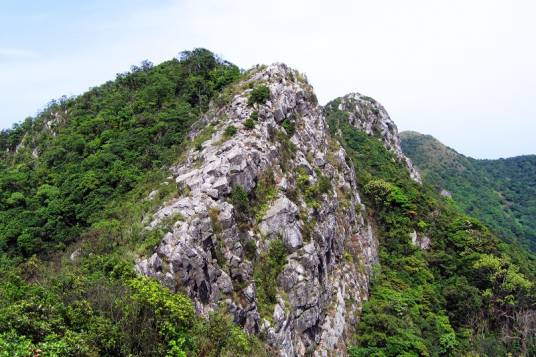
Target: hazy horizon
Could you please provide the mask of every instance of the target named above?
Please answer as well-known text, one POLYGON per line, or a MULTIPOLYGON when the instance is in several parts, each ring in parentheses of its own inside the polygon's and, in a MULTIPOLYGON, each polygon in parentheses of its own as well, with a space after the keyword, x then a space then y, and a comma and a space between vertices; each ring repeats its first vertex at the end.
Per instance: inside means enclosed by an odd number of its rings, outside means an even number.
POLYGON ((536 154, 536 141, 532 138, 536 129, 536 50, 531 44, 536 34, 536 25, 531 18, 536 9, 536 4, 529 1, 498 2, 494 1, 453 1, 446 3, 413 0, 405 2, 389 1, 296 1, 288 3, 280 0, 268 4, 258 1, 177 1, 119 0, 111 4, 103 0, 87 3, 73 3, 65 0, 51 1, 46 4, 36 1, 21 2, 6 0, 0 7, 0 65, 0 128, 7 128, 29 116, 33 116, 51 100, 66 95, 76 95, 114 78, 116 73, 123 72, 144 59, 158 63, 176 56, 182 50, 205 47, 244 69, 258 63, 283 62, 307 74, 322 104, 349 92, 359 92, 373 97, 383 104, 401 131, 410 130, 431 135, 462 154, 477 158, 494 158, 536 154))

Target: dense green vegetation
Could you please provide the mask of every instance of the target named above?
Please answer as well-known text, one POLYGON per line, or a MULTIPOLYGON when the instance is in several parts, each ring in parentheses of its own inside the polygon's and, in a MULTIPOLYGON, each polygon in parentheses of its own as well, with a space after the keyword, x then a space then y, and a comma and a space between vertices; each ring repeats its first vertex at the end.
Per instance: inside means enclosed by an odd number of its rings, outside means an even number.
POLYGON ((498 356, 510 353, 527 356, 536 354, 535 314, 534 265, 523 257, 513 257, 501 242, 482 224, 461 212, 452 202, 439 196, 433 187, 419 185, 411 180, 407 171, 382 144, 377 138, 371 137, 347 124, 346 113, 339 111, 335 100, 325 108, 331 132, 338 137, 352 159, 364 198, 373 209, 368 218, 375 220, 380 238, 380 264, 373 278, 369 299, 366 303, 355 336, 354 346, 349 349, 352 356, 428 356, 461 355, 498 356), (425 252, 411 243, 410 234, 413 230, 432 239, 430 248, 425 252), (513 260, 525 264, 521 266, 514 265, 513 260))
POLYGON ((476 160, 460 154, 444 145, 431 136, 412 132, 401 133, 402 148, 406 155, 410 157, 418 168, 426 182, 439 190, 445 189, 451 193, 454 200, 465 212, 480 219, 504 240, 510 243, 521 243, 536 253, 536 156, 523 156, 505 159, 493 160, 476 160))
MULTIPOLYGON (((111 355, 138 356, 184 356, 188 354, 200 354, 205 356, 263 354, 262 346, 232 323, 225 314, 212 315, 208 320, 196 317, 191 300, 181 293, 172 293, 155 281, 145 278, 137 278, 133 268, 136 256, 154 248, 161 238, 163 230, 144 231, 144 220, 163 201, 179 194, 176 185, 167 181, 167 166, 175 162, 185 148, 203 143, 186 140, 186 133, 207 108, 210 100, 242 75, 237 67, 216 57, 207 50, 198 49, 156 66, 145 61, 130 72, 117 75, 116 80, 95 88, 80 96, 53 102, 39 115, 0 134, 0 356, 88 356, 111 355), (160 191, 152 201, 146 199, 149 192, 159 185, 160 191)), ((209 126, 202 132, 205 137, 215 129, 209 126)))
POLYGON ((288 252, 282 240, 278 239, 271 242, 268 251, 257 259, 255 267, 254 277, 257 289, 257 295, 259 302, 259 309, 262 316, 270 320, 273 313, 273 308, 277 301, 277 286, 274 282, 282 271, 285 265, 288 252))
POLYGON ((141 67, 133 67, 132 72, 118 75, 116 80, 93 89, 78 97, 51 103, 47 109, 36 118, 25 121, 23 125, 2 133, 0 152, 4 155, 0 168, 0 250, 21 253, 26 256, 52 248, 62 248, 86 228, 100 219, 103 207, 111 201, 118 200, 138 183, 144 172, 159 168, 174 161, 190 126, 207 107, 212 96, 240 75, 238 68, 217 59, 209 51, 197 50, 191 53, 184 53, 181 60, 174 59, 155 67, 145 61, 141 67))
POLYGON ((254 88, 253 88, 249 95, 248 102, 249 105, 260 104, 264 104, 270 97, 271 93, 269 88, 265 85, 260 85, 254 88))

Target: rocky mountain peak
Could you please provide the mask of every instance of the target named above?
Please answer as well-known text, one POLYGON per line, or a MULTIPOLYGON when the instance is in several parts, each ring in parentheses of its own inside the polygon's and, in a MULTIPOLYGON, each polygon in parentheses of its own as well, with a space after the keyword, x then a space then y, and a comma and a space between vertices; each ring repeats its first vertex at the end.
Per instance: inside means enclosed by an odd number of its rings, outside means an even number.
POLYGON ((308 354, 325 355, 330 352, 346 350, 345 341, 356 323, 356 316, 367 296, 369 278, 372 265, 377 259, 377 241, 363 215, 364 209, 359 197, 354 171, 347 163, 345 150, 329 134, 324 116, 311 87, 302 75, 283 64, 276 64, 266 67, 260 67, 245 75, 245 79, 233 87, 226 103, 212 107, 192 136, 193 145, 181 163, 172 168, 173 175, 183 194, 162 205, 147 229, 152 229, 171 219, 173 225, 153 254, 140 260, 136 268, 143 274, 155 277, 172 289, 185 292, 194 300, 198 313, 206 314, 223 304, 233 316, 235 321, 251 333, 265 333, 269 345, 281 355, 290 356, 308 354), (345 260, 345 254, 354 258, 345 260))
POLYGON ((394 153, 396 157, 406 165, 412 178, 416 181, 420 183, 421 179, 420 175, 413 165, 410 159, 405 156, 401 148, 401 143, 397 127, 383 106, 378 102, 372 98, 358 93, 351 93, 336 99, 326 105, 325 110, 331 110, 335 109, 343 112, 347 114, 347 119, 351 125, 365 132, 369 135, 379 138, 387 149, 394 153))

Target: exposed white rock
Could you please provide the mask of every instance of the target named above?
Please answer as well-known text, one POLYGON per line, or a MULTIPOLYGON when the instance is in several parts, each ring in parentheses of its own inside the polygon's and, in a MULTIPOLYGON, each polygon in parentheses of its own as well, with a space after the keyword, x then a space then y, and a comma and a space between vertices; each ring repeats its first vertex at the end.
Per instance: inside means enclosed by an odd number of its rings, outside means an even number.
POLYGON ((447 197, 452 198, 452 193, 445 189, 443 189, 440 191, 440 195, 444 197, 447 197))
MULTIPOLYGON (((197 312, 204 315, 224 303, 236 322, 252 333, 263 332, 268 343, 283 356, 346 354, 346 338, 353 332, 363 301, 367 297, 370 272, 377 259, 377 241, 361 212, 364 208, 359 199, 354 169, 347 164, 345 151, 339 146, 328 145, 329 135, 322 109, 318 104, 310 85, 303 81, 303 76, 281 64, 276 64, 255 72, 245 83, 237 84, 238 91, 229 103, 220 108, 212 108, 200 123, 214 126, 215 132, 199 151, 192 149, 183 163, 172 168, 173 177, 185 194, 164 204, 153 217, 148 229, 156 227, 164 220, 177 217, 175 223, 151 256, 139 260, 137 270, 142 274, 155 277, 171 288, 185 292, 194 300, 197 312), (271 240, 282 238, 289 251, 283 271, 277 278, 278 303, 272 306, 272 322, 261 318, 258 307, 257 288, 253 275, 256 262, 246 252, 246 242, 254 241, 259 255, 266 251, 271 240), (233 187, 239 185, 250 194, 255 190, 258 178, 267 171, 273 172, 278 194, 268 205, 263 217, 250 217, 247 225, 238 224, 241 213, 230 203, 229 196, 233 187), (331 192, 320 196, 317 208, 307 206, 297 184, 298 168, 308 173, 311 184, 317 182, 319 173, 330 180, 331 192), (270 87, 271 97, 264 105, 248 106, 247 99, 251 87, 261 83, 270 87), (280 139, 286 135, 281 123, 286 120, 294 121, 296 130, 289 143, 280 139), (258 120, 252 130, 245 130, 242 123, 254 111, 258 111, 258 120), (222 134, 228 125, 233 125, 239 130, 230 139, 222 134), (352 260, 345 259, 345 252, 352 260)), ((192 131, 191 138, 199 132, 200 128, 192 131)))
POLYGON ((300 227, 298 220, 298 209, 296 205, 285 196, 282 196, 274 202, 265 215, 262 221, 259 225, 260 232, 265 236, 277 238, 277 236, 281 236, 286 246, 293 251, 301 246, 303 242, 300 227))
POLYGON ((415 230, 410 233, 410 236, 412 244, 424 250, 426 250, 430 247, 431 241, 429 237, 425 235, 419 235, 415 230))
POLYGON ((71 253, 69 257, 72 262, 76 261, 81 254, 82 252, 81 248, 77 248, 71 253))
POLYGON ((154 200, 158 194, 159 192, 158 190, 154 190, 150 192, 147 197, 146 200, 154 200))

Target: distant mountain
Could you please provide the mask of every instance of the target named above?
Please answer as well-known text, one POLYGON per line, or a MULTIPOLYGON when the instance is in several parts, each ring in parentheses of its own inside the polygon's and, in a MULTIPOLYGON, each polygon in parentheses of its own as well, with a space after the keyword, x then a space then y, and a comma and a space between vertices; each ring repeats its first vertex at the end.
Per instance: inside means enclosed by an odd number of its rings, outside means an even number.
POLYGON ((532 252, 536 251, 536 155, 519 156, 505 159, 491 160, 478 160, 465 156, 446 146, 430 135, 425 135, 415 132, 407 131, 400 134, 402 148, 405 154, 410 157, 419 170, 425 182, 450 195, 466 212, 479 218, 495 231, 507 242, 518 241, 528 247, 532 252))

